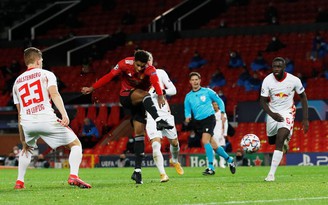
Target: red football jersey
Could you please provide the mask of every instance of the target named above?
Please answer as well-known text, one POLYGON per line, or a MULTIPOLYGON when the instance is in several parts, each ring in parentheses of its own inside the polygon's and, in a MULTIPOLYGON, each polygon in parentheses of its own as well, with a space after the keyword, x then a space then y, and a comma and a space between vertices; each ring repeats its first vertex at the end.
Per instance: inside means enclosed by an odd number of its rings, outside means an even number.
POLYGON ((134 67, 134 57, 127 57, 119 62, 111 71, 96 82, 93 86, 94 89, 101 87, 112 80, 112 78, 118 75, 121 75, 121 86, 120 95, 125 96, 129 95, 129 92, 123 92, 129 90, 136 89, 140 89, 148 91, 152 83, 155 88, 157 93, 161 95, 162 91, 160 88, 159 81, 157 76, 155 67, 147 65, 147 67, 141 71, 137 72, 134 67))

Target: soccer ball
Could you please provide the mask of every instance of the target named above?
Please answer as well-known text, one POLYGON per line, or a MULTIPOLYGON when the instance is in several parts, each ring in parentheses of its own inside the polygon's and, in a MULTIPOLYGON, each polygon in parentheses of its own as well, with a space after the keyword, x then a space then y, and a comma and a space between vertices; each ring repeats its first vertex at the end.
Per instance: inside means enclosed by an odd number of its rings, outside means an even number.
POLYGON ((259 150, 260 148, 260 141, 258 137, 254 134, 246 134, 242 139, 240 144, 243 150, 248 153, 253 153, 259 150))

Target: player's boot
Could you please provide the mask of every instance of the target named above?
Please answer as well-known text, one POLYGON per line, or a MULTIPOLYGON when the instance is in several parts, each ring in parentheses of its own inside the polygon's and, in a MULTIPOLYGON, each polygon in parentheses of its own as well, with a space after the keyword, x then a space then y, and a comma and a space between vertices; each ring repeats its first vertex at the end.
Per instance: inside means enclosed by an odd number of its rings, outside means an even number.
POLYGON ((135 181, 137 185, 138 184, 143 184, 141 172, 138 172, 134 171, 131 177, 131 179, 135 181))
POLYGON ((204 172, 202 173, 204 176, 211 175, 215 175, 215 171, 209 168, 206 168, 204 172))
POLYGON ((286 154, 289 150, 289 139, 286 139, 284 142, 283 149, 283 153, 286 154))
POLYGON ((16 190, 21 189, 25 189, 24 182, 20 181, 21 180, 17 180, 15 185, 14 188, 14 189, 18 189, 16 190))
POLYGON ((171 165, 175 167, 176 171, 179 175, 183 175, 184 173, 184 172, 183 168, 182 168, 180 163, 178 162, 174 163, 172 159, 169 160, 171 161, 169 161, 171 165))
POLYGON ((160 174, 160 182, 168 182, 169 181, 169 177, 165 174, 160 174))
POLYGON ((170 129, 171 129, 174 127, 171 125, 166 121, 162 119, 161 119, 157 121, 156 122, 156 126, 157 130, 170 129))
POLYGON ((263 180, 270 182, 275 181, 275 176, 271 174, 267 174, 269 175, 263 180))
POLYGON ((68 184, 70 184, 72 186, 76 186, 82 188, 91 188, 93 187, 89 184, 80 179, 79 177, 74 175, 70 175, 68 179, 68 184))
POLYGON ((228 165, 232 174, 235 174, 236 170, 236 166, 233 160, 230 164, 228 161, 228 165))

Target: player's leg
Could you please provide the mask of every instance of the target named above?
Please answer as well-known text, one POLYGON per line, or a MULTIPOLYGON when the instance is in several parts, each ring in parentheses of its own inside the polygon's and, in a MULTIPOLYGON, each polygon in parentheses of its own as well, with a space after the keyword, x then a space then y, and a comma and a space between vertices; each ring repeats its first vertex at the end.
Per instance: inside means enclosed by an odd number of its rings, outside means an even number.
POLYGON ((166 173, 164 167, 164 160, 163 156, 161 152, 161 144, 162 132, 157 130, 156 127, 156 122, 152 118, 148 112, 147 113, 147 117, 146 130, 149 138, 152 145, 153 157, 155 163, 160 173, 160 182, 165 182, 169 181, 169 178, 166 173))
MULTIPOLYGON (((24 189, 25 187, 24 183, 26 171, 31 161, 32 157, 32 153, 31 153, 28 151, 26 151, 26 153, 21 152, 19 156, 18 171, 18 175, 14 189, 24 189)), ((25 138, 25 142, 27 143, 28 148, 34 149, 32 148, 37 147, 36 144, 38 137, 33 135, 33 131, 35 128, 34 123, 22 123, 23 125, 23 130, 25 138), (32 132, 29 131, 32 130, 32 132)), ((36 125, 39 126, 39 124, 36 125)))
POLYGON ((170 152, 172 157, 171 158, 173 163, 179 162, 178 161, 178 157, 180 149, 178 138, 173 138, 175 139, 169 139, 170 145, 170 152))
POLYGON ((163 156, 161 152, 161 139, 160 137, 156 137, 152 139, 151 139, 153 154, 153 158, 156 165, 160 173, 160 182, 165 182, 169 181, 169 178, 166 173, 164 167, 164 160, 163 156))
POLYGON ((213 175, 215 174, 213 162, 214 159, 213 148, 211 144, 211 139, 213 135, 213 131, 216 123, 215 116, 213 115, 206 118, 204 119, 196 122, 197 126, 201 127, 202 132, 202 136, 201 140, 204 147, 208 162, 208 167, 203 173, 203 175, 213 175))
POLYGON ((174 166, 176 170, 176 171, 179 175, 183 175, 184 173, 184 171, 179 162, 178 159, 180 149, 179 142, 177 137, 173 139, 171 139, 170 140, 169 135, 166 136, 169 138, 170 146, 170 151, 171 155, 170 164, 174 166))
MULTIPOLYGON (((226 141, 225 137, 222 135, 218 141, 218 146, 221 146, 224 150, 225 152, 226 141)), ((225 167, 226 160, 221 156, 219 156, 219 165, 221 168, 225 168, 226 166, 225 167)))
POLYGON ((293 127, 293 120, 289 120, 289 119, 293 119, 293 116, 289 114, 285 115, 284 114, 285 121, 283 122, 278 122, 274 121, 271 117, 268 117, 267 122, 267 133, 269 140, 269 144, 275 144, 275 150, 273 154, 271 163, 270 170, 267 177, 266 176, 265 181, 274 181, 275 179, 275 172, 281 161, 283 154, 282 149, 283 151, 284 141, 290 136, 292 127, 293 127))
MULTIPOLYGON (((79 169, 82 159, 82 147, 80 142, 78 138, 77 137, 73 140, 75 141, 70 142, 67 146, 70 150, 69 158, 70 172, 68 183, 73 186, 77 186, 81 188, 91 188, 91 185, 87 183, 80 179, 78 173, 79 173, 79 169)), ((69 133, 69 135, 73 137, 73 134, 75 135, 76 134, 69 133)))
POLYGON ((130 110, 132 117, 131 119, 134 130, 135 137, 134 138, 135 143, 134 144, 134 151, 136 159, 135 160, 135 169, 131 177, 132 180, 136 181, 137 184, 142 184, 141 168, 141 164, 143 159, 144 153, 144 131, 146 122, 145 117, 145 110, 143 105, 139 99, 134 96, 138 93, 139 89, 138 89, 130 91, 126 91, 129 93, 124 96, 120 96, 120 102, 124 108, 130 110), (135 102, 140 102, 138 103, 135 102))
POLYGON ((136 181, 136 184, 141 184, 143 183, 142 179, 141 170, 142 161, 144 157, 144 135, 145 135, 144 131, 145 127, 145 123, 143 121, 143 123, 137 120, 137 118, 136 117, 133 121, 133 125, 135 134, 134 141, 135 139, 134 147, 135 157, 135 169, 133 174, 131 178, 136 181))
MULTIPOLYGON (((174 125, 173 129, 166 129, 161 132, 164 134, 162 135, 167 137, 170 143, 170 151, 171 155, 170 164, 174 166, 176 170, 176 172, 180 175, 184 174, 184 171, 179 162, 178 159, 180 149, 177 132, 176 128, 174 125)), ((162 117, 170 124, 175 124, 174 116, 170 114, 171 115, 166 115, 162 117)))
POLYGON ((208 167, 203 173, 203 175, 214 175, 215 173, 215 171, 213 163, 214 158, 213 149, 210 142, 211 136, 209 133, 203 133, 202 136, 202 143, 204 146, 206 155, 208 162, 208 167))
POLYGON ((26 172, 27 169, 31 161, 32 155, 31 153, 27 151, 28 152, 24 153, 21 152, 19 156, 18 171, 18 175, 16 183, 14 188, 17 189, 21 189, 25 188, 24 181, 25 176, 26 172))
POLYGON ((60 146, 64 146, 70 149, 69 160, 70 170, 70 174, 68 178, 68 184, 80 187, 81 188, 91 188, 91 186, 83 181, 79 178, 79 167, 82 160, 82 147, 80 142, 75 133, 68 127, 63 127, 57 120, 54 122, 47 122, 42 125, 38 125, 43 128, 42 133, 45 133, 41 137, 50 147, 54 149, 60 146))
MULTIPOLYGON (((215 166, 218 166, 218 161, 215 156, 215 152, 214 147, 213 149, 214 159, 213 163, 215 168, 215 166)), ((211 139, 211 141, 214 140, 218 145, 218 143, 219 138, 218 140, 218 134, 217 136, 215 132, 211 139)), ((217 128, 217 125, 214 127, 217 128)), ((213 144, 211 144, 212 146, 213 147, 213 144)))
MULTIPOLYGON (((225 144, 225 138, 222 136, 217 135, 213 135, 211 139, 211 146, 212 144, 214 154, 215 154, 217 150, 218 152, 218 148, 216 150, 215 147, 219 147, 226 145, 225 144), (214 146, 212 143, 212 141, 216 142, 217 146, 214 146)), ((217 164, 217 160, 216 160, 214 156, 214 165, 215 163, 220 166, 218 167, 225 168, 225 158, 218 154, 219 156, 219 164, 217 164)))
POLYGON ((225 163, 226 162, 224 158, 220 156, 219 159, 219 166, 222 168, 226 168, 225 163))
POLYGON ((274 181, 275 177, 274 178, 276 170, 280 163, 282 159, 283 155, 282 148, 283 150, 284 141, 288 138, 290 131, 286 128, 280 128, 276 136, 276 148, 273 153, 271 165, 269 173, 267 179, 266 177, 266 181, 274 181))
MULTIPOLYGON (((278 122, 273 119, 269 116, 267 117, 266 130, 268 138, 268 143, 271 145, 275 145, 276 143, 277 136, 278 130, 278 122)), ((270 174, 270 170, 266 178, 265 177, 265 181, 273 181, 275 180, 274 175, 270 174)), ((273 162, 273 156, 271 162, 271 167, 274 166, 275 162, 273 162)), ((277 154, 276 155, 277 157, 277 154)), ((271 168, 270 169, 271 171, 271 168)))
POLYGON ((136 90, 131 91, 130 96, 130 100, 131 98, 132 105, 137 105, 138 103, 142 103, 144 107, 144 108, 152 117, 156 122, 157 124, 157 129, 159 130, 168 129, 172 129, 173 127, 173 126, 167 123, 167 122, 160 118, 157 112, 156 107, 149 93, 143 90, 139 89, 134 89, 136 90))
POLYGON ((235 174, 236 170, 236 167, 234 162, 233 157, 232 157, 227 154, 222 146, 218 146, 216 142, 214 141, 216 140, 211 139, 211 141, 210 141, 214 151, 215 151, 215 153, 219 155, 219 156, 224 158, 227 162, 229 167, 232 174, 235 174))

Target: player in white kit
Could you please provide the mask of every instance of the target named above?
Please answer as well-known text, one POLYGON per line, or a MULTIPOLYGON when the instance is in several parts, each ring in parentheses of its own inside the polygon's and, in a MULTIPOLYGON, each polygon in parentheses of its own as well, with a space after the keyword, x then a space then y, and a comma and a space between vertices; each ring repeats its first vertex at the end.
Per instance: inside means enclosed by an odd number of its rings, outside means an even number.
POLYGON ((275 150, 272 157, 271 167, 267 177, 266 176, 265 181, 275 181, 275 172, 281 161, 283 155, 283 151, 287 152, 288 148, 288 143, 293 131, 294 121, 296 110, 293 99, 295 92, 300 96, 302 107, 303 117, 303 121, 302 121, 304 133, 308 131, 309 126, 308 115, 308 105, 305 90, 299 78, 289 73, 285 72, 286 64, 285 60, 280 57, 276 57, 272 63, 273 72, 265 78, 262 84, 260 102, 262 107, 267 114, 267 122, 266 126, 268 139, 270 145, 275 144, 275 150))
MULTIPOLYGON (((224 147, 226 144, 226 140, 225 138, 227 135, 228 122, 226 113, 224 113, 225 118, 222 121, 222 115, 219 109, 219 107, 217 103, 216 102, 212 102, 213 107, 215 111, 215 114, 216 124, 213 131, 213 135, 212 139, 215 141, 218 146, 224 147)), ((225 159, 221 156, 220 155, 219 166, 219 167, 223 168, 227 167, 225 165, 225 159)))
POLYGON ((16 78, 13 88, 13 99, 18 111, 18 124, 20 139, 23 147, 19 157, 18 176, 14 189, 25 189, 24 180, 26 170, 31 161, 32 153, 33 149, 37 147, 37 140, 41 138, 52 148, 54 149, 60 146, 67 146, 71 151, 69 156, 70 172, 68 180, 68 184, 84 188, 91 188, 91 186, 80 179, 78 176, 79 167, 82 159, 82 149, 81 144, 74 132, 68 127, 69 121, 61 96, 58 91, 57 86, 57 81, 55 76, 52 72, 42 69, 43 63, 42 53, 38 48, 30 47, 24 50, 24 61, 27 67, 26 71, 16 78), (61 119, 57 118, 52 107, 51 101, 55 104, 61 115, 61 119))
MULTIPOLYGON (((185 172, 178 161, 178 156, 180 148, 177 133, 176 127, 175 126, 171 129, 157 130, 155 121, 147 111, 147 118, 146 129, 147 133, 152 145, 153 153, 153 158, 156 165, 160 173, 160 182, 166 182, 170 180, 166 173, 164 167, 164 161, 163 156, 161 152, 161 137, 167 137, 170 143, 170 150, 172 157, 170 160, 170 164, 174 166, 178 174, 181 175, 185 172)), ((160 109, 157 100, 157 95, 153 87, 149 91, 155 106, 158 111, 158 115, 163 119, 167 121, 171 125, 175 125, 174 117, 171 113, 170 108, 166 101, 165 105, 160 109)), ((161 69, 156 69, 157 76, 158 76, 161 87, 165 95, 171 96, 176 94, 176 88, 170 79, 165 71, 161 69)), ((152 66, 153 60, 152 56, 149 52, 150 56, 150 59, 148 63, 152 66)))

